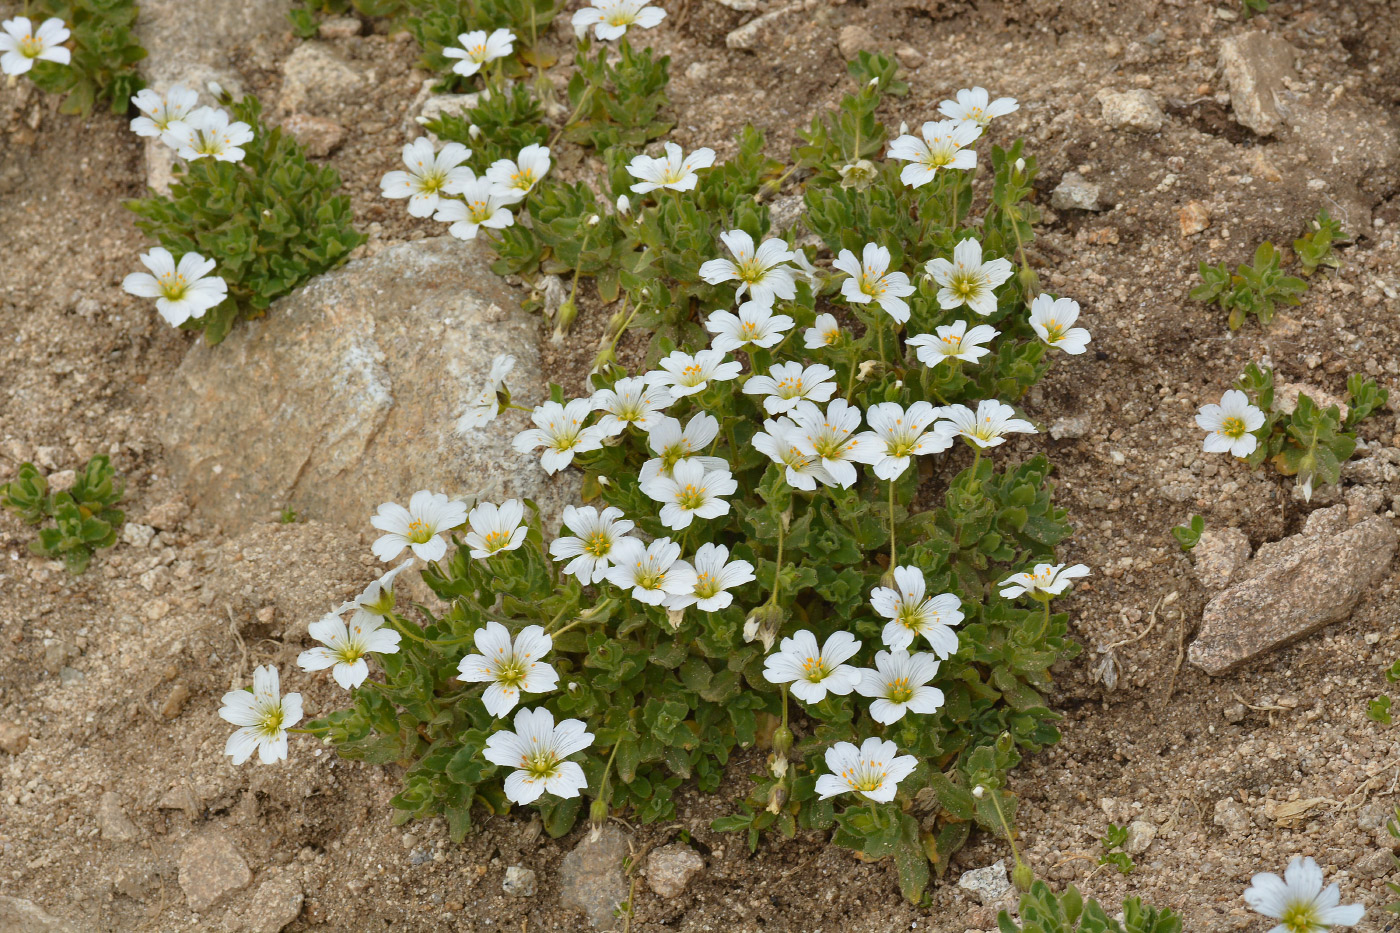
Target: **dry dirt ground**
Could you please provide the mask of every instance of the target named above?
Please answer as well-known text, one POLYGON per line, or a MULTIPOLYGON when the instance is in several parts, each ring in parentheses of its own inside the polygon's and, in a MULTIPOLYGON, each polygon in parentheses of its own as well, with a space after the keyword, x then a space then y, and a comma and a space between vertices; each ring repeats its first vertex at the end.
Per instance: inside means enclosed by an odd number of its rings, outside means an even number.
MULTIPOLYGON (((1400 600, 1393 566, 1347 620, 1226 676, 1210 678, 1179 661, 1207 598, 1168 530, 1199 511, 1211 527, 1239 526, 1255 545, 1297 531, 1309 509, 1341 500, 1333 490, 1304 505, 1286 481, 1201 452, 1192 412, 1217 397, 1248 361, 1268 357, 1282 376, 1340 394, 1348 372, 1369 371, 1395 390, 1400 333, 1397 152, 1371 142, 1372 123, 1326 127, 1335 152, 1292 130, 1264 140, 1233 122, 1215 59, 1221 38, 1257 28, 1286 38, 1302 53, 1296 89, 1344 113, 1396 114, 1400 98, 1400 10, 1391 2, 1283 2, 1247 23, 1194 0, 818 1, 775 32, 772 47, 732 52, 723 37, 751 17, 709 0, 691 0, 645 39, 671 54, 677 141, 721 151, 745 119, 759 123, 780 158, 811 114, 848 90, 838 43, 856 40, 901 53, 913 93, 888 107, 886 124, 922 122, 955 88, 980 84, 1022 100, 1022 109, 993 128, 1002 142, 1022 134, 1041 160, 1040 204, 1067 170, 1102 185, 1106 210, 1048 212, 1033 256, 1047 285, 1084 303, 1093 351, 1062 364, 1027 403, 1038 422, 1084 416, 1082 436, 1033 439, 1059 467, 1059 495, 1078 530, 1065 554, 1095 571, 1064 605, 1085 651, 1059 673, 1064 740, 1016 772, 1025 853, 1039 874, 1117 904, 1127 894, 1184 912, 1189 930, 1265 929, 1239 899, 1251 873, 1307 853, 1372 913, 1360 929, 1385 930, 1390 841, 1382 829, 1400 779, 1394 734, 1363 716, 1395 654, 1400 600), (1219 312, 1185 299, 1199 260, 1242 262, 1265 237, 1286 244, 1331 200, 1354 236, 1339 274, 1325 277, 1267 331, 1254 322, 1232 335, 1219 312), (1168 113, 1161 131, 1136 135, 1106 126, 1095 93, 1147 88, 1168 113), (1106 824, 1137 819, 1157 829, 1130 876, 1093 865, 1106 824), (1207 231, 1183 238, 1177 211, 1192 199, 1209 207, 1207 231), (1094 679, 1104 647, 1139 637, 1114 649, 1122 671, 1113 690, 1094 679), (1290 818, 1278 802, 1322 798, 1290 818)), ((27 748, 0 754, 0 895, 29 899, 83 931, 234 929, 258 885, 271 881, 304 891, 305 904, 287 930, 538 931, 586 929, 580 914, 560 906, 555 868, 580 835, 550 841, 523 817, 493 818, 462 845, 450 845, 441 822, 391 827, 394 770, 344 762, 301 742, 282 768, 232 767, 221 753, 228 728, 216 718, 219 695, 261 663, 277 663, 314 715, 336 704, 334 685, 295 670, 307 621, 374 575, 365 531, 304 521, 229 537, 187 508, 167 477, 152 421, 154 401, 190 342, 118 288, 144 243, 120 202, 142 191, 143 151, 120 117, 67 118, 24 83, 0 85, 0 480, 28 458, 61 470, 105 450, 128 479, 129 518, 160 530, 148 548, 119 544, 78 580, 26 552, 27 529, 0 515, 0 717, 28 733, 27 748), (191 912, 178 882, 178 856, 195 836, 231 839, 252 867, 254 882, 202 914, 191 912), (514 864, 537 870, 540 892, 526 899, 502 894, 504 870, 514 864)), ((638 851, 687 830, 708 866, 684 896, 664 901, 639 883, 632 931, 960 931, 995 927, 992 911, 946 883, 923 909, 901 902, 891 866, 863 864, 815 834, 763 842, 756 853, 707 826, 745 793, 755 762, 738 760, 719 796, 682 795, 675 825, 634 828, 638 851)), ((422 81, 410 43, 381 33, 333 40, 340 54, 377 69, 376 86, 336 116, 350 131, 331 161, 347 180, 359 224, 383 242, 437 233, 376 193, 405 139, 402 114, 422 81)), ((244 68, 251 89, 275 99, 291 33, 244 68)), ((954 873, 1006 856, 1005 843, 981 835, 958 857, 954 873)), ((1369 445, 1400 446, 1393 408, 1364 426, 1369 445)), ((577 378, 593 340, 579 357, 552 357, 562 380, 577 378)), ((606 311, 583 314, 579 333, 598 334, 606 311)))

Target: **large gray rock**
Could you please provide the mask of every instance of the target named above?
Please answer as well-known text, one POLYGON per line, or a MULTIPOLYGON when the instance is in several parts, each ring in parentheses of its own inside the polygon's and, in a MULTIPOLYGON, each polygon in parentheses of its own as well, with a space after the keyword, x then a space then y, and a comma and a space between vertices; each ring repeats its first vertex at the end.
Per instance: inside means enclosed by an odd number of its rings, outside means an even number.
POLYGON ((323 43, 306 42, 300 45, 282 64, 283 81, 279 103, 280 108, 286 113, 324 113, 344 104, 363 90, 367 82, 366 76, 323 43))
POLYGON ((1397 547, 1397 533, 1390 520, 1374 515, 1349 525, 1347 504, 1312 512, 1302 533, 1261 545, 1254 559, 1242 569, 1239 582, 1213 599, 1206 606, 1198 636, 1189 649, 1189 660, 1210 674, 1219 675, 1348 615, 1359 599, 1388 568, 1397 547))
POLYGON ((628 897, 629 885, 622 872, 623 861, 629 854, 628 835, 615 826, 608 823, 595 838, 591 832, 565 857, 560 866, 558 876, 560 902, 565 906, 582 910, 594 928, 614 930, 615 910, 628 897))
POLYGON ((208 909, 226 895, 248 886, 252 880, 252 873, 240 853, 239 847, 228 837, 218 832, 210 832, 193 838, 182 850, 178 862, 178 882, 192 911, 200 913, 208 909))
POLYGON ((512 292, 489 269, 484 248, 449 238, 434 238, 398 245, 317 278, 302 290, 274 304, 263 319, 240 323, 220 346, 193 345, 160 403, 160 430, 172 476, 201 514, 233 532, 268 519, 286 505, 307 517, 364 528, 380 502, 405 502, 419 489, 497 501, 516 495, 536 499, 549 521, 576 495, 577 479, 545 476, 536 456, 512 451, 511 439, 529 424, 525 414, 508 411, 492 424, 463 438, 453 433, 455 421, 481 387, 495 354, 512 353, 518 362, 508 382, 517 403, 530 406, 544 399, 534 320, 520 310, 512 292))
POLYGON ((1236 121, 1261 136, 1273 135, 1287 120, 1290 110, 1290 95, 1284 81, 1293 74, 1298 50, 1277 36, 1259 30, 1222 39, 1219 49, 1219 63, 1230 91, 1231 101, 1236 121))

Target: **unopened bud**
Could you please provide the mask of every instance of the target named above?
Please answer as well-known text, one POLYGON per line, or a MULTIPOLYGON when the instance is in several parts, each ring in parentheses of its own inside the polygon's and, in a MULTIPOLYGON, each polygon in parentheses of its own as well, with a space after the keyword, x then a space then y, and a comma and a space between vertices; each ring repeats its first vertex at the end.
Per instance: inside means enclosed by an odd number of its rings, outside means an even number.
POLYGON ((471 124, 468 128, 468 132, 469 138, 475 140, 480 138, 482 134, 480 127, 475 124, 471 124))
POLYGON ((908 135, 909 129, 907 122, 901 121, 899 129, 899 133, 902 137, 902 135, 908 135))
POLYGON ((578 312, 577 305, 571 297, 559 306, 555 316, 555 325, 551 340, 555 343, 560 343, 570 330, 578 312))
POLYGON ((685 612, 683 608, 681 609, 666 609, 668 621, 674 630, 678 630, 681 626, 683 622, 685 612))
POLYGON ((793 746, 794 736, 790 728, 786 726, 781 726, 773 733, 772 743, 774 754, 785 758, 793 746))
POLYGON ((788 791, 785 785, 779 784, 771 790, 767 810, 775 815, 781 813, 787 802, 789 796, 788 791))
POLYGON ((211 95, 218 99, 222 97, 224 93, 222 86, 216 81, 211 80, 207 84, 207 88, 211 95))
POLYGON ((980 799, 984 797, 986 792, 985 786, 979 784, 972 790, 972 794, 975 798, 980 799))
POLYGON ((1012 872, 1012 881, 1016 889, 1024 893, 1030 890, 1035 880, 1035 875, 1031 868, 1024 862, 1018 862, 1012 872))
POLYGON ((1041 291, 1041 285, 1038 276, 1033 269, 1027 265, 1022 268, 1018 274, 1019 280, 1024 294, 1031 295, 1038 295, 1041 291))
POLYGON ((1024 158, 1018 158, 1015 163, 1015 168, 1018 174, 1025 172, 1026 166, 1024 158))
POLYGON ((600 216, 596 214, 592 214, 587 221, 588 226, 596 226, 600 221, 600 216))
POLYGON ((608 807, 606 803, 603 799, 599 798, 592 801, 590 806, 589 817, 590 823, 596 826, 600 826, 606 822, 608 815, 608 807))
POLYGON ((618 213, 623 216, 628 216, 630 213, 630 200, 625 194, 619 196, 616 203, 616 208, 618 213))

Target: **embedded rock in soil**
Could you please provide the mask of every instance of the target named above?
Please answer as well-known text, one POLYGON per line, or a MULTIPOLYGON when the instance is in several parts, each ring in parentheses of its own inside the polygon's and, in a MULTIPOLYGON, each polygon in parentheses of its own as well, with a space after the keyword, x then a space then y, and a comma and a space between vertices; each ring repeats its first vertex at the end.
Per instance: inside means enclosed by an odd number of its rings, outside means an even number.
POLYGON ((957 886, 973 894, 984 904, 992 904, 1011 890, 1012 886, 1003 860, 999 860, 989 866, 964 872, 959 878, 957 886))
POLYGON ((1270 136, 1283 125, 1289 113, 1289 92, 1284 82, 1293 74, 1298 50, 1281 38, 1261 31, 1254 31, 1223 39, 1219 48, 1219 63, 1229 90, 1236 121, 1261 136, 1270 136))
POLYGON ((818 0, 798 0, 766 12, 728 33, 725 38, 726 46, 731 49, 750 49, 759 50, 774 45, 782 32, 790 28, 792 20, 802 13, 819 5, 818 0))
POLYGON ((300 45, 282 64, 283 80, 279 102, 280 109, 287 113, 320 113, 347 102, 364 89, 367 77, 323 44, 307 42, 300 45))
POLYGON ((654 850, 649 854, 646 864, 646 876, 649 888, 659 897, 672 898, 681 895, 690 884, 705 868, 704 860, 695 850, 685 844, 673 843, 654 850))
POLYGON ((1095 95, 1101 106, 1103 119, 1113 128, 1140 132, 1155 132, 1162 127, 1165 118, 1156 100, 1151 93, 1142 89, 1135 89, 1124 92, 1117 92, 1104 88, 1095 95))
POLYGON ((614 910, 628 897, 629 886, 621 871, 624 858, 629 854, 628 836, 614 825, 606 825, 595 840, 591 832, 565 857, 559 868, 560 903, 566 907, 582 910, 594 928, 612 929, 615 922, 614 910))
POLYGON ((215 832, 193 838, 180 853, 178 883, 185 894, 188 907, 196 913, 203 912, 227 894, 245 887, 252 882, 252 874, 235 843, 226 836, 215 832))
POLYGON ((248 933, 278 933, 300 915, 304 900, 304 895, 299 881, 294 877, 282 876, 264 881, 255 892, 246 908, 236 914, 231 911, 224 924, 226 930, 248 933))
POLYGON ((15 723, 0 721, 0 750, 11 755, 19 755, 26 749, 29 743, 29 735, 24 728, 15 723))
POLYGON ((1157 833, 1157 828, 1154 824, 1144 820, 1133 820, 1127 828, 1127 838, 1123 845, 1123 851, 1132 856, 1141 855, 1151 846, 1157 833))
POLYGON ((529 424, 526 415, 513 411, 464 437, 454 434, 455 420, 482 386, 495 354, 512 353, 518 361, 508 383, 518 404, 531 406, 544 398, 534 321, 519 310, 514 295, 489 269, 484 249, 445 236, 398 245, 325 275, 272 306, 264 318, 239 324, 220 346, 192 345, 160 404, 160 430, 173 477, 201 513, 233 532, 270 519, 286 505, 305 517, 365 528, 379 503, 405 502, 419 489, 497 501, 514 496, 536 499, 549 526, 577 488, 576 480, 546 476, 534 455, 514 452, 510 440, 529 424))
POLYGON ((1387 569, 1397 547, 1397 532, 1389 520, 1375 515, 1349 526, 1347 505, 1343 504, 1311 513, 1302 533, 1262 545, 1253 560, 1241 570, 1242 580, 1210 601, 1205 609, 1199 634, 1188 650, 1191 662, 1214 676, 1225 672, 1347 616, 1358 600, 1387 569))
POLYGON ((506 871, 501 889, 509 896, 524 898, 533 897, 537 892, 537 876, 533 870, 519 866, 509 866, 506 871))
POLYGON ((1091 211, 1102 210, 1099 201, 1100 187, 1096 184, 1089 182, 1076 172, 1068 172, 1062 178, 1061 183, 1051 192, 1051 206, 1057 210, 1073 209, 1091 211))
POLYGON ((1324 411, 1334 404, 1338 407, 1340 417, 1344 420, 1350 411, 1345 399, 1324 389, 1303 384, 1289 382, 1278 387, 1275 397, 1275 408, 1291 415, 1296 409, 1300 395, 1307 395, 1318 408, 1324 411))
POLYGON ((0 895, 0 930, 4 933, 77 933, 78 928, 64 920, 53 916, 31 901, 15 897, 0 895))
POLYGON ((141 834, 137 826, 132 822, 124 811, 119 795, 109 791, 101 795, 98 808, 98 822, 102 838, 112 841, 127 842, 137 839, 141 834))
POLYGON ((1250 558, 1251 546, 1249 539, 1240 529, 1227 527, 1222 529, 1208 529, 1203 532, 1197 544, 1191 551, 1194 562, 1194 574, 1204 588, 1214 591, 1222 590, 1229 585, 1250 558))
POLYGON ((308 156, 315 158, 325 157, 338 148, 344 140, 345 132, 344 128, 332 120, 297 112, 286 118, 281 125, 283 130, 291 135, 303 146, 308 156))

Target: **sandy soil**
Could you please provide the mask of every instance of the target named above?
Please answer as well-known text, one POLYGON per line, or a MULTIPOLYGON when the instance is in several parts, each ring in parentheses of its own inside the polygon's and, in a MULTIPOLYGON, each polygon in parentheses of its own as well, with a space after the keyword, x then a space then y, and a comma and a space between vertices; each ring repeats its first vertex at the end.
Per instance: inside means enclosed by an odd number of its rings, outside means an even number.
MULTIPOLYGON (((1239 900, 1250 874, 1307 853, 1373 914, 1359 929, 1386 929, 1384 880, 1392 871, 1384 825, 1400 776, 1393 734, 1363 717, 1396 648, 1397 580, 1393 567, 1347 620, 1229 675, 1212 679, 1180 662, 1208 596, 1168 531, 1194 513, 1244 530, 1255 545, 1297 531, 1310 509, 1342 500, 1328 489, 1304 505, 1283 479, 1202 454, 1193 410, 1216 398, 1248 361, 1268 357, 1284 378, 1341 394, 1348 372, 1368 371, 1395 389, 1400 335, 1397 153, 1350 191, 1344 264, 1266 330, 1253 323, 1231 335, 1218 311, 1187 300, 1198 260, 1242 262, 1262 238, 1286 244, 1338 190, 1349 162, 1322 158, 1304 133, 1261 139, 1232 121, 1215 60, 1220 38, 1255 28, 1285 37, 1301 51, 1300 89, 1398 116, 1400 16, 1388 2, 1286 2, 1245 24, 1191 0, 1030 0, 1014 3, 900 0, 820 4, 792 19, 770 50, 729 51, 723 36, 754 15, 692 0, 647 39, 671 55, 677 141, 724 151, 743 120, 758 123, 781 158, 815 107, 831 106, 847 88, 838 44, 863 28, 876 48, 900 51, 912 92, 883 114, 887 124, 922 121, 956 88, 980 84, 1022 100, 1022 110, 994 127, 1001 142, 1024 134, 1041 160, 1041 204, 1067 170, 1102 185, 1105 212, 1048 212, 1033 255, 1046 285, 1085 304, 1093 351, 1061 365, 1027 402, 1037 421, 1086 416, 1082 437, 1038 437, 1021 449, 1049 449, 1076 533, 1065 553, 1096 571, 1065 605, 1085 653, 1058 673, 1065 740, 1016 772, 1026 855, 1041 875, 1116 903, 1127 894, 1185 912, 1188 930, 1264 929, 1239 900), (1134 135, 1105 125, 1096 92, 1148 88, 1169 115, 1160 132, 1134 135), (1128 877, 1093 865, 1106 824, 1137 819, 1156 826, 1156 838, 1128 877), (1208 205, 1213 223, 1203 234, 1182 237, 1177 212, 1192 199, 1208 205), (1105 646, 1114 648, 1122 672, 1113 691, 1094 678, 1105 646), (1276 820, 1280 800, 1322 798, 1303 814, 1276 820)), ((141 193, 144 151, 119 117, 66 118, 24 83, 0 86, 0 481, 28 458, 61 470, 105 450, 128 479, 128 516, 160 531, 148 548, 119 544, 80 579, 26 553, 27 529, 0 515, 0 720, 19 724, 30 739, 20 754, 0 753, 0 894, 30 899, 88 931, 171 930, 232 926, 261 882, 293 879, 306 903, 288 930, 540 931, 585 929, 581 915, 560 906, 554 869, 579 838, 549 839, 524 817, 492 818, 462 845, 450 845, 441 821, 393 828, 389 804, 398 776, 301 745, 284 768, 231 767, 217 697, 260 663, 277 663, 313 714, 335 707, 335 685, 295 670, 306 622, 374 576, 365 531, 307 521, 228 536, 186 506, 167 478, 151 415, 189 342, 118 288, 144 244, 121 200, 141 193), (201 833, 228 837, 243 851, 256 881, 200 916, 188 909, 177 878, 179 853, 201 833), (506 867, 537 869, 540 893, 520 900, 501 893, 506 867), (129 819, 129 832, 99 803, 107 793, 129 819)), ((707 825, 745 794, 755 761, 736 760, 719 796, 681 795, 675 825, 633 827, 637 852, 688 831, 708 867, 684 896, 662 900, 639 883, 633 931, 957 931, 994 928, 993 912, 948 883, 934 890, 931 910, 901 902, 890 865, 861 863, 815 834, 763 842, 756 854, 707 825)), ((378 84, 335 116, 350 132, 330 161, 343 173, 361 226, 382 243, 438 232, 376 195, 405 138, 402 113, 426 76, 412 71, 412 45, 383 34, 333 40, 340 54, 377 69, 378 84)), ((578 379, 595 341, 579 339, 577 355, 545 347, 560 382, 578 379)), ((1004 842, 978 835, 953 870, 981 867, 1007 854, 1004 842)), ((1370 445, 1400 446, 1394 410, 1383 411, 1362 430, 1370 445)), ((279 72, 249 67, 249 88, 275 99, 279 72)), ((582 338, 601 332, 607 312, 587 305, 577 327, 582 338)))

